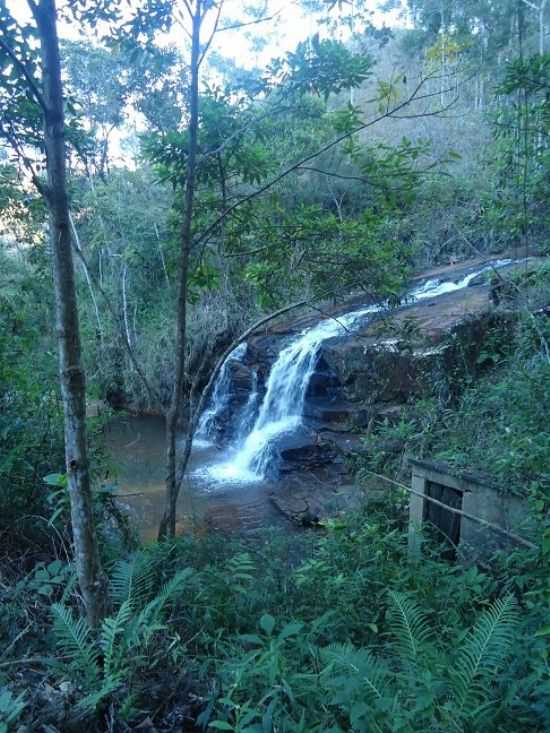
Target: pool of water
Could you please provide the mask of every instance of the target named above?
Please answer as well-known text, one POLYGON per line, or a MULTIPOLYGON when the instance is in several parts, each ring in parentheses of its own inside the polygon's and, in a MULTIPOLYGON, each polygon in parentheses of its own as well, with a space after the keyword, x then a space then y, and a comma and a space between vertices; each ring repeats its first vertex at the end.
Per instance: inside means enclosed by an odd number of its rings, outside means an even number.
MULTIPOLYGON (((191 529, 244 532, 270 526, 281 526, 289 524, 268 498, 276 485, 262 480, 241 482, 225 477, 216 480, 212 467, 231 458, 230 454, 212 445, 200 443, 193 449, 186 477, 182 486, 178 502, 177 531, 182 533, 191 529)), ((145 541, 155 539, 163 512, 165 491, 165 430, 163 417, 139 416, 116 416, 106 427, 106 444, 120 500, 127 508, 145 541)))

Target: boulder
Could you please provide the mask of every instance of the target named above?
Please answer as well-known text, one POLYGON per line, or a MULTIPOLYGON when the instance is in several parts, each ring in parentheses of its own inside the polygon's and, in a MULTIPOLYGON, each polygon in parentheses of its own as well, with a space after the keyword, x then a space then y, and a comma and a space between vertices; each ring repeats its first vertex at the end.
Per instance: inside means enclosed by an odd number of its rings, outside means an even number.
POLYGON ((298 476, 284 479, 279 487, 270 494, 271 501, 284 516, 300 526, 316 526, 328 518, 348 510, 359 507, 364 500, 362 490, 356 484, 340 484, 318 480, 313 477, 302 478, 298 476))

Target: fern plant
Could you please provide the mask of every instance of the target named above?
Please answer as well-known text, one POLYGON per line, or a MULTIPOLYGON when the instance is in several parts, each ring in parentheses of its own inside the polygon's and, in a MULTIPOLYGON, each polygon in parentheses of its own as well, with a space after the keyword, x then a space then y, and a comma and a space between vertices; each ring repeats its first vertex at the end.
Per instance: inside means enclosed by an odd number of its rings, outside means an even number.
POLYGON ((390 631, 395 641, 395 649, 401 661, 414 669, 419 662, 422 652, 426 650, 428 642, 432 637, 433 630, 421 609, 406 594, 390 591, 389 596, 392 603, 389 616, 390 624, 390 631))
POLYGON ((14 696, 12 692, 6 688, 0 687, 0 733, 6 733, 17 720, 23 711, 25 707, 24 695, 14 696))
POLYGON ((472 732, 489 730, 498 700, 494 687, 500 667, 510 653, 518 620, 517 603, 511 595, 494 602, 482 615, 466 636, 461 648, 446 650, 435 647, 435 633, 423 612, 411 598, 404 594, 390 593, 389 632, 393 640, 385 654, 373 654, 370 650, 354 648, 351 644, 330 646, 322 650, 321 659, 324 665, 320 678, 331 707, 335 707, 348 718, 350 727, 355 730, 396 731, 472 732))
POLYGON ((129 687, 136 671, 144 658, 153 636, 165 628, 164 615, 169 602, 182 591, 192 573, 191 569, 187 568, 176 573, 157 593, 153 593, 154 577, 152 564, 145 555, 139 554, 132 559, 116 563, 111 574, 109 586, 110 596, 115 612, 104 620, 98 637, 94 636, 85 618, 75 618, 70 610, 61 604, 52 605, 52 610, 56 640, 63 659, 62 671, 77 677, 85 694, 76 706, 77 716, 84 717, 95 711, 100 704, 123 686, 129 687))
POLYGON ((465 640, 458 654, 455 665, 450 668, 450 692, 451 713, 450 720, 455 730, 462 731, 466 724, 473 721, 481 725, 495 703, 491 695, 491 685, 497 675, 499 667, 508 655, 514 640, 514 634, 519 621, 517 603, 511 594, 502 599, 498 599, 482 615, 465 640))

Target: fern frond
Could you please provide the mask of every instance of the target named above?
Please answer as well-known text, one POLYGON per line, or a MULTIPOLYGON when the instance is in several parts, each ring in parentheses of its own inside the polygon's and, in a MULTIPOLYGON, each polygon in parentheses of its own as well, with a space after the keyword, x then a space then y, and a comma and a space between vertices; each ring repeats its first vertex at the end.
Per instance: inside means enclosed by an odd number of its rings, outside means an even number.
MULTIPOLYGON (((352 644, 333 644, 321 650, 321 659, 328 665, 322 673, 326 687, 334 689, 339 685, 342 679, 340 675, 344 672, 353 676, 361 682, 364 697, 382 699, 384 692, 385 683, 388 671, 384 664, 366 649, 356 649, 352 644)), ((345 681, 345 686, 351 688, 349 681, 345 681)))
POLYGON ((128 623, 132 615, 132 608, 130 600, 124 601, 115 617, 106 618, 103 622, 102 627, 102 631, 100 643, 104 654, 103 671, 105 679, 109 679, 113 674, 120 672, 120 670, 115 669, 116 663, 120 661, 124 653, 124 649, 119 649, 116 655, 116 647, 117 637, 122 635, 126 632, 128 623))
POLYGON ((190 576, 193 574, 192 568, 185 568, 185 569, 178 571, 165 585, 155 600, 158 604, 161 611, 168 601, 174 596, 182 590, 190 576))
POLYGON ((413 664, 417 661, 419 653, 425 643, 430 639, 432 631, 423 612, 416 603, 405 594, 391 591, 389 595, 393 605, 390 610, 390 630, 395 638, 395 645, 401 660, 413 664))
POLYGON ((498 599, 483 613, 474 627, 468 634, 458 656, 455 669, 452 674, 452 697, 458 708, 458 712, 461 717, 465 708, 470 708, 471 698, 477 695, 483 697, 486 692, 484 682, 510 652, 519 618, 517 603, 511 594, 502 599, 498 599))
POLYGON ((2 725, 6 726, 5 730, 9 730, 7 726, 14 723, 26 706, 25 695, 23 692, 16 698, 10 690, 4 687, 0 687, 0 731, 3 730, 2 725))
POLYGON ((189 578, 193 573, 192 568, 185 568, 174 575, 155 597, 144 607, 136 618, 128 635, 128 640, 129 646, 133 646, 139 643, 143 639, 148 640, 154 632, 162 628, 161 620, 164 608, 174 595, 181 591, 189 578))
POLYGON ((238 553, 227 561, 226 566, 228 575, 235 581, 249 581, 253 579, 253 575, 256 566, 249 553, 245 552, 243 553, 238 553))
POLYGON ((70 610, 60 604, 54 604, 51 609, 54 620, 54 631, 57 638, 57 644, 63 655, 75 663, 85 676, 95 678, 99 677, 99 667, 98 663, 99 651, 91 638, 91 630, 86 620, 82 618, 75 620, 70 610))
POLYGON ((120 687, 121 683, 121 680, 117 678, 112 678, 105 680, 100 689, 87 695, 80 700, 76 706, 76 713, 78 718, 84 718, 89 716, 94 713, 101 702, 120 687))
POLYGON ((121 605, 128 600, 135 609, 140 609, 150 598, 153 584, 154 566, 150 559, 142 554, 137 553, 131 559, 118 561, 114 566, 110 579, 110 596, 115 606, 121 605))

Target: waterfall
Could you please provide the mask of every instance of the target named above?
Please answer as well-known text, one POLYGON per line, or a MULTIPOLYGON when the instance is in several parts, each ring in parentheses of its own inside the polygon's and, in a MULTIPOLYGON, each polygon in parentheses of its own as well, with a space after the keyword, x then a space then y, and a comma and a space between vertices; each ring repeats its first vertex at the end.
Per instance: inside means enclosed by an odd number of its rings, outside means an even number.
POLYGON ((251 391, 247 401, 238 415, 236 437, 237 441, 240 436, 248 433, 252 427, 257 408, 257 404, 259 399, 258 380, 258 374, 256 369, 252 369, 252 378, 251 391))
POLYGON ((211 445, 213 432, 216 426, 216 422, 228 405, 231 394, 231 382, 230 365, 235 362, 239 362, 244 358, 247 348, 247 343, 241 343, 228 355, 221 368, 217 378, 207 407, 201 415, 193 441, 194 447, 204 447, 211 445))
MULTIPOLYGON (((272 367, 267 381, 265 394, 252 427, 241 424, 243 428, 236 437, 236 448, 230 460, 211 466, 208 473, 217 480, 230 480, 249 481, 260 480, 266 476, 270 463, 274 458, 278 438, 295 430, 301 425, 305 398, 309 382, 316 366, 320 347, 324 341, 344 334, 365 325, 373 314, 387 309, 388 305, 384 302, 337 317, 330 317, 305 330, 281 352, 272 367)), ((481 273, 510 264, 513 260, 499 260, 483 267, 457 281, 445 281, 433 279, 410 291, 404 300, 408 305, 426 299, 433 298, 465 288, 481 273)))

